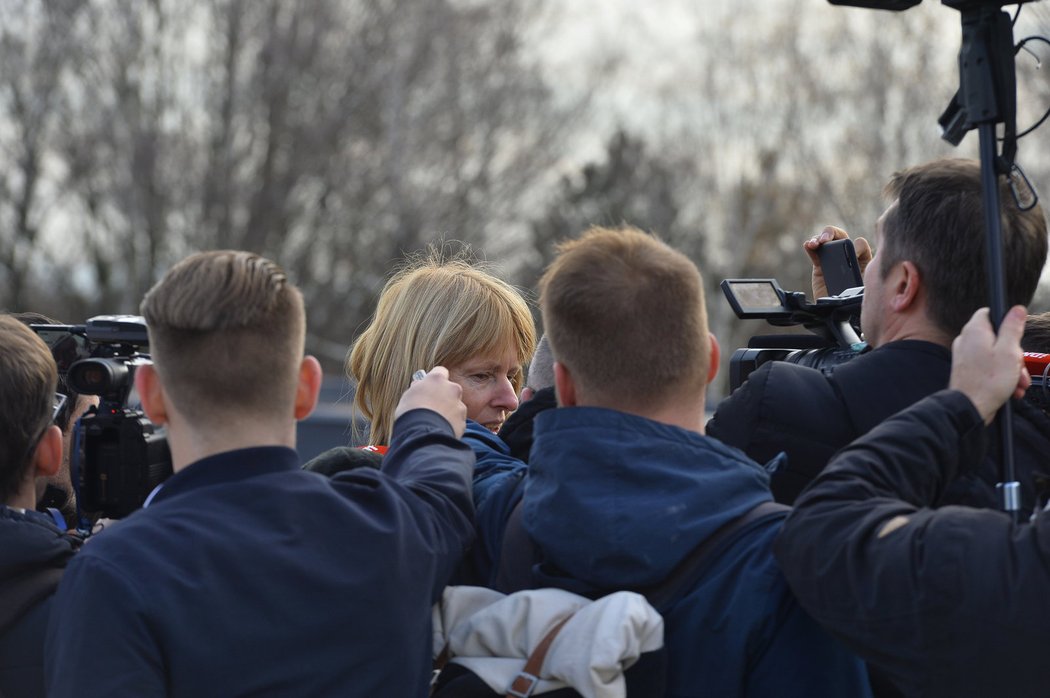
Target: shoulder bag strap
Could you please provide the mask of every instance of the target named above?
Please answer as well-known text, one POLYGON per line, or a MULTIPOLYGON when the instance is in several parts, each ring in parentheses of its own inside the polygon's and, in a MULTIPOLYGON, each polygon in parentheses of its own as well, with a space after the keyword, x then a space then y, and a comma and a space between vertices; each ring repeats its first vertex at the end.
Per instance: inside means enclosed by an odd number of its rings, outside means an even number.
POLYGON ((736 518, 731 520, 718 529, 701 543, 674 569, 670 575, 657 585, 638 591, 644 595, 652 606, 658 611, 676 599, 699 578, 702 567, 712 558, 712 554, 720 549, 722 544, 734 534, 749 525, 764 519, 781 515, 790 511, 791 507, 769 500, 763 502, 736 518))

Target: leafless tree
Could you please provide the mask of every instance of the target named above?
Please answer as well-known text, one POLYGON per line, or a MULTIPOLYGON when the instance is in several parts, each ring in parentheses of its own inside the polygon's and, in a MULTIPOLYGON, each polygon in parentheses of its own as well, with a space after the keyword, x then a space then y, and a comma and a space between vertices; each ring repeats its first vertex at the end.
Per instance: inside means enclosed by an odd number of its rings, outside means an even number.
POLYGON ((544 3, 386 0, 347 3, 340 0, 100 0, 56 3, 39 0, 2 8, 0 44, 2 143, 11 166, 0 190, 0 214, 7 223, 0 237, 0 279, 6 286, 1 301, 11 308, 46 302, 97 312, 133 312, 142 294, 166 267, 191 250, 219 247, 249 248, 282 261, 305 289, 316 345, 334 360, 372 310, 375 295, 395 261, 437 239, 455 239, 481 246, 502 234, 506 222, 520 219, 528 198, 542 185, 567 133, 565 100, 556 105, 536 58, 525 50, 524 35, 544 3), (60 247, 43 263, 42 218, 60 247), (37 295, 28 293, 36 269, 37 295))

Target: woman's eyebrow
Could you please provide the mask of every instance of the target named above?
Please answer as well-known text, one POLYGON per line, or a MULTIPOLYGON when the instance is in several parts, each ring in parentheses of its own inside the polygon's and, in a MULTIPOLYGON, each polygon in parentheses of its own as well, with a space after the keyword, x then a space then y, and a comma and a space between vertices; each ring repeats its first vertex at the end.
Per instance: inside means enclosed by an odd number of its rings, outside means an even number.
POLYGON ((465 364, 463 370, 466 372, 491 372, 495 371, 499 368, 499 364, 495 362, 489 362, 491 363, 465 364))

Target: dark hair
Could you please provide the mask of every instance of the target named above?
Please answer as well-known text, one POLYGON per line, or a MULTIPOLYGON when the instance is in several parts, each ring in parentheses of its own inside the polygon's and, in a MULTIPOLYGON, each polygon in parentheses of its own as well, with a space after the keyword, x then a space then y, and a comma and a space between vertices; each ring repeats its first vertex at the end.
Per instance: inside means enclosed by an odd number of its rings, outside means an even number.
POLYGON ((57 376, 56 365, 46 344, 29 328, 14 317, 0 315, 0 394, 3 398, 0 402, 0 503, 6 503, 18 492, 31 463, 35 439, 39 439, 50 423, 57 376))
POLYGON ((1031 314, 1027 316, 1024 332, 1021 341, 1021 346, 1024 351, 1031 352, 1050 353, 1050 312, 1031 314))
MULTIPOLYGON (((883 226, 880 269, 884 279, 896 262, 910 261, 916 264, 928 294, 927 308, 930 317, 940 328, 952 336, 957 335, 976 309, 988 304, 984 210, 979 163, 972 159, 943 158, 895 173, 885 187, 885 194, 896 203, 886 215, 883 226)), ((999 178, 1007 305, 1028 304, 1035 292, 1047 255, 1047 226, 1042 209, 1037 205, 1025 212, 1018 208, 1005 178, 999 178)))

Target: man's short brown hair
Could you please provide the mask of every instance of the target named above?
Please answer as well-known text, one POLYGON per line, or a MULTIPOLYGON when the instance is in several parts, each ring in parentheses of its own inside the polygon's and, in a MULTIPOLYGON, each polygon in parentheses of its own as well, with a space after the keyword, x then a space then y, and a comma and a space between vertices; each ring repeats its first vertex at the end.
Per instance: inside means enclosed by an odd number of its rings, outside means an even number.
POLYGON ((0 503, 6 503, 18 492, 31 463, 32 450, 50 422, 57 377, 56 364, 47 346, 35 333, 16 318, 0 314, 0 423, 0 503))
POLYGON ((577 239, 559 245, 558 254, 540 280, 540 300, 545 328, 555 359, 568 368, 581 390, 598 403, 612 407, 645 409, 663 404, 672 397, 701 394, 707 382, 710 348, 702 279, 699 270, 686 256, 652 236, 632 227, 613 229, 593 227, 577 239))
POLYGON ((181 415, 197 423, 221 424, 230 417, 271 416, 278 414, 292 414, 299 369, 303 354, 305 323, 302 295, 276 263, 250 252, 225 250, 196 253, 178 263, 147 293, 140 307, 149 329, 150 350, 165 391, 181 415))
MULTIPOLYGON (((897 205, 886 217, 883 227, 880 269, 884 277, 897 262, 912 261, 918 269, 928 294, 927 307, 930 318, 950 336, 957 335, 976 309, 988 305, 986 235, 980 165, 976 160, 944 158, 894 173, 885 189, 886 197, 897 201, 897 205)), ((1006 178, 998 177, 1007 306, 1030 303, 1047 257, 1047 228, 1043 210, 1037 205, 1025 212, 1018 208, 1006 178)))

